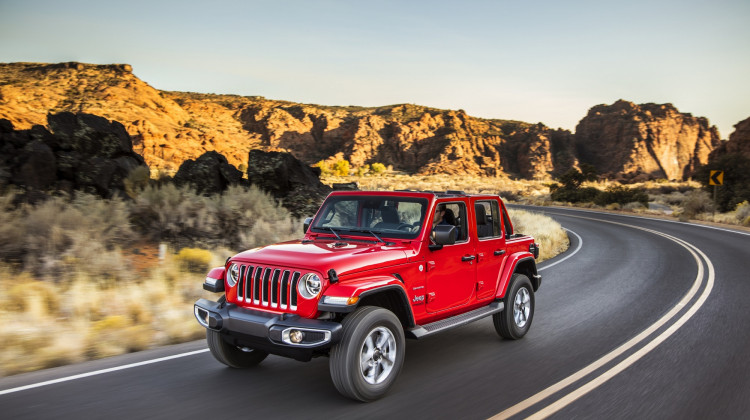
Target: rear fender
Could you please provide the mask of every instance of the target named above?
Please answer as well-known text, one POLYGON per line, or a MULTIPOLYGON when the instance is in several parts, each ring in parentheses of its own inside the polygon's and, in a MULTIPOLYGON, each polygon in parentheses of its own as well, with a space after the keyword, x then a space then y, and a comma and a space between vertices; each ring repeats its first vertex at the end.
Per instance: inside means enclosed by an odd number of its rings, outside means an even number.
MULTIPOLYGON (((533 254, 527 251, 511 254, 508 258, 501 276, 501 280, 497 292, 497 298, 500 299, 504 297, 508 287, 511 278, 514 273, 519 272, 526 275, 534 282, 534 278, 537 274, 537 270, 535 260, 533 254)), ((538 289, 539 285, 538 284, 534 284, 534 290, 538 289)))

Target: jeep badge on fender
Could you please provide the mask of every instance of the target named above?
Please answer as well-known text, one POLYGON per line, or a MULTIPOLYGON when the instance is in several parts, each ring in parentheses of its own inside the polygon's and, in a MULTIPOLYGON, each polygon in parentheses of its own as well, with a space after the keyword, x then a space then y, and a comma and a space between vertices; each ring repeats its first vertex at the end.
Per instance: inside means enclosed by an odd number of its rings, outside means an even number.
POLYGON ((406 337, 416 339, 492 315, 497 334, 508 339, 520 339, 528 332, 534 316, 534 294, 542 282, 535 263, 539 248, 532 237, 515 233, 504 204, 497 195, 468 195, 460 191, 434 192, 404 191, 375 192, 359 191, 331 192, 313 218, 305 221, 305 236, 300 240, 271 245, 239 253, 208 273, 203 288, 222 295, 216 302, 200 298, 193 307, 198 322, 206 328, 208 348, 218 361, 232 368, 247 368, 262 362, 269 353, 308 362, 312 357, 327 356, 333 384, 342 395, 361 401, 372 401, 385 395, 397 378, 404 361, 406 337))

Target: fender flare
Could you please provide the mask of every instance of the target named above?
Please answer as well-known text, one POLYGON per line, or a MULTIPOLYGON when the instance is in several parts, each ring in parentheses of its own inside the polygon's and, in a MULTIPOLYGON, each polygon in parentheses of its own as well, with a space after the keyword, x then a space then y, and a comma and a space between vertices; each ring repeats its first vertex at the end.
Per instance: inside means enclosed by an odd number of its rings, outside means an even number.
POLYGON ((395 276, 378 276, 376 277, 369 277, 351 281, 336 283, 327 288, 320 300, 318 304, 318 311, 325 312, 344 313, 348 313, 352 312, 358 308, 366 298, 375 296, 379 294, 388 294, 393 299, 397 299, 393 303, 397 305, 400 310, 401 315, 397 314, 406 327, 411 327, 415 325, 414 315, 410 304, 409 303, 408 295, 401 280, 395 276), (354 297, 358 298, 357 302, 349 305, 345 304, 333 304, 323 303, 326 296, 344 297, 349 298, 354 297))
MULTIPOLYGON (((497 292, 496 298, 501 299, 504 297, 507 291, 512 275, 517 272, 517 268, 521 265, 530 267, 529 271, 531 271, 531 276, 538 276, 538 273, 535 260, 532 254, 527 251, 515 253, 509 256, 503 270, 497 292)), ((535 291, 538 287, 538 284, 535 288, 535 291)), ((531 279, 533 283, 535 279, 531 279)))

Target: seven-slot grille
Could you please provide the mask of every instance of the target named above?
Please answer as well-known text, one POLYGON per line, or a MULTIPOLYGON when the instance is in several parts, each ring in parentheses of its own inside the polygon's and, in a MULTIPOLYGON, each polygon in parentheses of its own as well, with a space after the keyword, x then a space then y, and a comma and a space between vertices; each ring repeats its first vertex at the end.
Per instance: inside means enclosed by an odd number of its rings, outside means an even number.
POLYGON ((237 301, 258 306, 287 310, 296 310, 298 299, 297 285, 301 276, 301 272, 269 267, 246 265, 239 265, 239 280, 237 284, 237 301))

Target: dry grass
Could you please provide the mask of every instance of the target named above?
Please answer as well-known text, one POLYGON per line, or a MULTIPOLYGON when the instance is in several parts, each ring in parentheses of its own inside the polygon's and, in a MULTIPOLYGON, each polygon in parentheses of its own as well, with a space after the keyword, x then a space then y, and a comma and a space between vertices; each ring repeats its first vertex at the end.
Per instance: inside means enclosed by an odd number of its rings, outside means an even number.
POLYGON ((514 227, 515 232, 533 236, 540 247, 540 255, 538 261, 539 262, 549 259, 567 250, 570 244, 567 234, 560 224, 551 218, 538 213, 531 212, 513 209, 509 209, 509 215, 514 227))
POLYGON ((115 355, 204 337, 204 329, 196 323, 191 308, 196 298, 212 296, 201 288, 206 271, 213 266, 219 266, 236 251, 298 237, 301 224, 267 195, 254 188, 244 189, 234 187, 222 195, 203 197, 183 188, 150 188, 133 192, 137 201, 104 200, 86 194, 69 199, 58 197, 36 205, 13 206, 14 193, 0 195, 0 283, 0 376, 115 355), (162 259, 158 258, 159 243, 145 235, 148 229, 160 225, 171 230, 162 237, 188 246, 177 253, 168 250, 162 259), (190 241, 190 235, 201 236, 200 240, 190 241), (210 251, 199 245, 209 243, 210 251), (134 218, 140 225, 130 225, 134 218))
MULTIPOLYGON (((156 267, 141 275, 139 281, 119 282, 108 285, 97 282, 82 272, 68 281, 58 283, 35 279, 28 273, 15 273, 7 266, 0 267, 0 288, 5 291, 0 297, 0 322, 4 326, 0 333, 0 375, 2 376, 120 354, 200 338, 205 332, 193 319, 192 304, 197 298, 210 296, 200 288, 204 275, 183 270, 182 265, 170 257, 156 267)), ((214 261, 218 266, 224 261, 214 261)))

